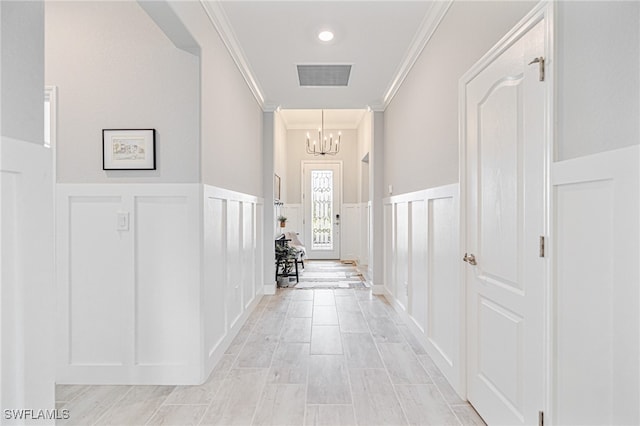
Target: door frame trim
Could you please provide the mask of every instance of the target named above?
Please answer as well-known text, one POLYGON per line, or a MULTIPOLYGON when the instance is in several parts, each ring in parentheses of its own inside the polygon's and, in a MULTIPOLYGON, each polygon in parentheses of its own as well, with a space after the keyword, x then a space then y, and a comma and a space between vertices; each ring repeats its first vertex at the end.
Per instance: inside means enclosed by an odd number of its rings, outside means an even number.
MULTIPOLYGON (((300 198, 302 206, 302 219, 303 217, 302 232, 306 233, 306 227, 305 194, 305 165, 337 165, 339 169, 340 173, 339 190, 340 188, 339 205, 339 211, 342 216, 342 210, 344 194, 343 160, 329 160, 325 161, 319 160, 301 160, 301 178, 300 182, 301 196, 300 198)), ((342 232, 340 232, 339 251, 339 259, 342 259, 342 232)))
MULTIPOLYGON (((466 140, 467 132, 466 123, 467 119, 466 108, 466 85, 518 40, 525 33, 541 21, 545 20, 545 50, 547 58, 545 64, 545 82, 548 86, 545 95, 545 137, 543 174, 545 181, 543 185, 545 205, 543 207, 546 257, 548 262, 545 274, 544 319, 543 329, 544 341, 544 362, 543 366, 544 382, 542 411, 548 412, 552 406, 551 384, 553 383, 552 354, 553 349, 551 340, 552 332, 552 316, 553 296, 551 292, 554 266, 553 255, 551 217, 553 206, 551 196, 551 166, 554 156, 554 134, 555 78, 555 14, 556 6, 553 0, 542 0, 460 78, 458 86, 459 169, 459 206, 460 212, 459 255, 461 260, 466 248, 467 220, 466 205, 467 187, 466 140)), ((460 261, 459 271, 460 277, 460 347, 460 383, 456 384, 462 395, 467 397, 468 335, 467 317, 468 307, 468 284, 465 271, 466 264, 460 261)))

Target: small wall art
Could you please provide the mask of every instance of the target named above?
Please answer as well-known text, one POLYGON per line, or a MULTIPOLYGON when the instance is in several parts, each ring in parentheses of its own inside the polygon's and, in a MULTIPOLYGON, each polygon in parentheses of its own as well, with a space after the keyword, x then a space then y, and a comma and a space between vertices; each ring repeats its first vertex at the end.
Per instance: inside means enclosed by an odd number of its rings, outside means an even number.
POLYGON ((281 199, 281 177, 276 174, 274 174, 274 199, 278 201, 281 199))
POLYGON ((102 129, 103 143, 103 170, 156 170, 155 151, 155 129, 102 129))

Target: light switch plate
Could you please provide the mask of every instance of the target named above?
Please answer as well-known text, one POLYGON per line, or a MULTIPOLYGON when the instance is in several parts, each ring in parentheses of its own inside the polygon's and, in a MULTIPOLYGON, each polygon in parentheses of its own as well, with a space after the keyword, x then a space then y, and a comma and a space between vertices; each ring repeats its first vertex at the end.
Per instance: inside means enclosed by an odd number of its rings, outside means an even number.
POLYGON ((116 229, 119 231, 128 231, 129 229, 129 213, 127 212, 118 212, 117 215, 117 225, 116 229))

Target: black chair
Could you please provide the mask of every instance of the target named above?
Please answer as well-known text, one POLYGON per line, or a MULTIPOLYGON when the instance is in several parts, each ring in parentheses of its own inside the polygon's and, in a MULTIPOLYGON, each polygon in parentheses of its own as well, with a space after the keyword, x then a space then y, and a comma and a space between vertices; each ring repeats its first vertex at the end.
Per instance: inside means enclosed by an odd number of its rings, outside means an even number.
POLYGON ((296 277, 296 283, 299 282, 298 260, 299 254, 297 250, 293 249, 289 246, 290 239, 286 239, 283 234, 279 238, 275 239, 276 265, 276 269, 275 280, 278 281, 278 277, 296 277), (293 268, 295 272, 291 272, 293 268))
POLYGON ((299 239, 297 233, 293 232, 287 232, 282 234, 285 238, 290 240, 288 244, 292 247, 298 250, 296 258, 296 262, 302 266, 302 269, 304 269, 304 257, 306 254, 306 248, 303 244, 299 239))

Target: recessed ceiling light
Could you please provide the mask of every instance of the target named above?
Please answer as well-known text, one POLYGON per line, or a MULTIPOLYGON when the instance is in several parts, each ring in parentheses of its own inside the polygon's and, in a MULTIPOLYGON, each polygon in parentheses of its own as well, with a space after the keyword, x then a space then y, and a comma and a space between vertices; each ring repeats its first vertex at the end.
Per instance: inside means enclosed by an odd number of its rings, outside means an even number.
POLYGON ((332 40, 333 40, 334 36, 333 32, 326 30, 319 32, 318 37, 319 39, 324 42, 328 42, 332 40))

